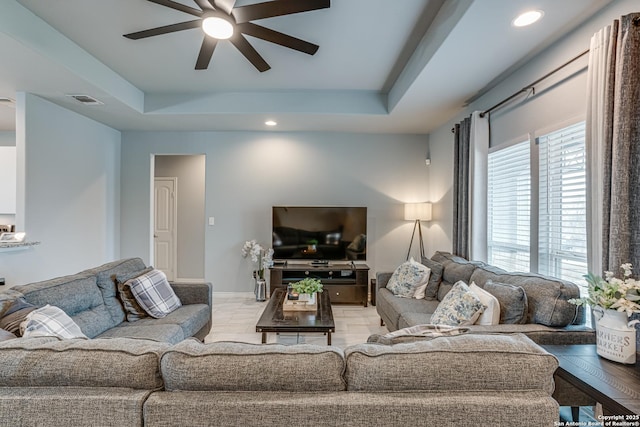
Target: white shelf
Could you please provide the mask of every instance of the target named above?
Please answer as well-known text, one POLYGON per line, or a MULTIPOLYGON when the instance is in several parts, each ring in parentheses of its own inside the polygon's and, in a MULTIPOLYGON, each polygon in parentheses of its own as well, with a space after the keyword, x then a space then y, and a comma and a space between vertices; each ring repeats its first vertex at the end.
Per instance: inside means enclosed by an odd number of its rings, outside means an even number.
POLYGON ((24 242, 20 243, 15 243, 11 244, 7 243, 0 244, 0 253, 20 251, 26 250, 40 244, 40 242, 24 242))

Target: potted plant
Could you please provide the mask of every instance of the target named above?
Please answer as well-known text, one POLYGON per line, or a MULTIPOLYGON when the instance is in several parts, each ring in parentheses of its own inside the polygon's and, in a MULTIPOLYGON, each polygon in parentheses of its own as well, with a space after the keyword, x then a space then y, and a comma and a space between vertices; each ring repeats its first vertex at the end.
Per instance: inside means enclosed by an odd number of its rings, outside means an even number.
POLYGON ((588 297, 568 300, 575 305, 591 305, 596 320, 597 350, 599 355, 608 359, 628 364, 635 363, 636 350, 635 329, 633 325, 639 321, 629 322, 629 316, 635 313, 640 313, 640 281, 636 280, 631 277, 632 266, 629 262, 620 266, 623 271, 623 279, 616 278, 612 272, 606 271, 604 279, 591 273, 584 276, 588 284, 588 297))
POLYGON ((291 284, 293 291, 298 294, 300 301, 306 301, 310 304, 314 304, 316 301, 316 294, 323 291, 323 285, 319 279, 310 278, 306 278, 302 280, 291 284))
POLYGON ((307 251, 312 253, 317 251, 317 247, 318 241, 317 239, 311 239, 307 241, 307 251))

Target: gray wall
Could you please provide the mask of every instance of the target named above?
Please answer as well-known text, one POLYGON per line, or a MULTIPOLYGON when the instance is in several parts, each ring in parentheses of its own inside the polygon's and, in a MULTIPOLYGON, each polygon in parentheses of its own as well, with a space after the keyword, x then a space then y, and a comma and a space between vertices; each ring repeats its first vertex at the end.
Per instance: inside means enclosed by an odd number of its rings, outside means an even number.
MULTIPOLYGON (((472 112, 485 110, 523 88, 588 48, 592 35, 622 15, 638 11, 638 2, 634 0, 620 0, 612 3, 586 23, 530 61, 493 89, 472 103, 464 112, 429 135, 432 159, 430 170, 430 197, 434 202, 434 220, 426 241, 426 249, 430 254, 437 250, 452 250, 452 224, 451 220, 453 204, 452 192, 453 180, 453 135, 450 128, 472 112)), ((491 146, 503 144, 526 135, 530 132, 586 119, 586 68, 588 59, 587 55, 543 82, 536 87, 536 95, 528 98, 524 97, 491 114, 491 146)))
POLYGON ((155 157, 155 177, 177 177, 177 271, 176 281, 204 280, 205 212, 205 169, 206 157, 202 155, 160 155, 155 157))
POLYGON ((18 228, 26 230, 28 240, 42 242, 36 248, 18 252, 0 252, 0 276, 5 277, 8 285, 21 284, 76 272, 117 258, 119 254, 120 133, 110 128, 30 94, 18 93, 17 98, 16 144, 18 152, 18 196, 17 219, 18 228))
POLYGON ((373 270, 392 270, 404 260, 413 225, 403 220, 403 202, 428 201, 429 189, 428 171, 424 162, 427 145, 426 135, 380 135, 358 134, 242 132, 122 132, 122 256, 142 256, 148 262, 152 253, 150 216, 151 160, 154 154, 206 154, 206 190, 205 217, 215 216, 215 225, 205 227, 205 280, 212 282, 216 291, 253 291, 251 261, 241 257, 241 247, 246 240, 255 239, 266 247, 271 244, 271 206, 276 205, 309 205, 368 206, 368 264, 373 270))

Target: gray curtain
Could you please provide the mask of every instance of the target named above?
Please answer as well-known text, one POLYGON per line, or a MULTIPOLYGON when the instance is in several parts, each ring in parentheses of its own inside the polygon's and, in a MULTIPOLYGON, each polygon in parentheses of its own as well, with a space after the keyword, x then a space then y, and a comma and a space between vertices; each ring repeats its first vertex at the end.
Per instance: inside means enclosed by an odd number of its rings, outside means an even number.
POLYGON ((454 175, 453 198, 454 202, 453 213, 452 253, 467 259, 469 258, 469 156, 471 125, 471 117, 465 119, 454 127, 455 148, 454 149, 454 175))
POLYGON ((640 12, 622 17, 611 26, 612 47, 610 69, 607 85, 608 89, 606 96, 612 97, 611 102, 606 102, 610 107, 600 119, 611 130, 606 133, 611 136, 604 141, 602 236, 603 244, 602 265, 605 270, 619 273, 620 264, 631 262, 636 272, 640 271, 640 12))

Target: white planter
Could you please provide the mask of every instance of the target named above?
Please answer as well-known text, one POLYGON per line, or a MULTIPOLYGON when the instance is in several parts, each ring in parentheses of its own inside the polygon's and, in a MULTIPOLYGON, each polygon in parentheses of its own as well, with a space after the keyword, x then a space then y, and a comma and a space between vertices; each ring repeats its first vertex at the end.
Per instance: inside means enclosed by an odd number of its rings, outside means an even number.
POLYGON ((617 362, 628 364, 634 364, 636 361, 636 332, 632 324, 638 321, 630 322, 626 313, 611 309, 604 310, 596 306, 594 313, 597 319, 596 323, 597 345, 597 353, 602 357, 617 362))
POLYGON ((301 293, 303 294, 299 294, 299 301, 303 301, 310 305, 312 305, 316 304, 316 293, 311 294, 307 294, 301 293))

